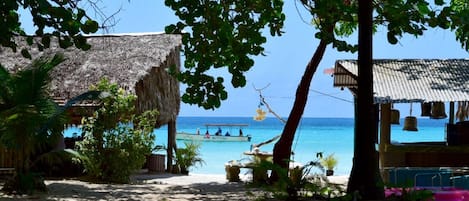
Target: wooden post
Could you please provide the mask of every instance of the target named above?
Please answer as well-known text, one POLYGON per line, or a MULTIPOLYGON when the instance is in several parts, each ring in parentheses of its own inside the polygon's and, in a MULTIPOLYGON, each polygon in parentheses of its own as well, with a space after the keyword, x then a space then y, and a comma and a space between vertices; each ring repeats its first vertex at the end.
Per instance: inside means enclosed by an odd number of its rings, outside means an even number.
POLYGON ((388 173, 384 168, 384 165, 386 160, 385 147, 391 143, 391 136, 390 134, 391 128, 390 124, 391 120, 391 106, 390 102, 385 104, 381 104, 380 123, 380 132, 379 153, 379 157, 381 173, 383 180, 383 182, 389 182, 388 173))
POLYGON ((176 122, 177 121, 173 120, 168 123, 168 138, 167 157, 167 172, 172 172, 173 151, 174 150, 176 150, 176 122))
POLYGON ((454 124, 454 113, 455 115, 454 110, 454 102, 450 102, 449 117, 449 124, 454 124))

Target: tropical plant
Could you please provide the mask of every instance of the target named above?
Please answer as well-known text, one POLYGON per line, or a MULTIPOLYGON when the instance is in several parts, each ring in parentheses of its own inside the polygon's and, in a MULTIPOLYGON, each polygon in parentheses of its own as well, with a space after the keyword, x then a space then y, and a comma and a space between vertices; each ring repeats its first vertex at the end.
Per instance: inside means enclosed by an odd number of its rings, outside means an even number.
POLYGON ((272 193, 275 198, 283 200, 307 200, 311 199, 318 200, 328 200, 335 199, 340 200, 345 194, 345 190, 339 185, 330 183, 328 179, 323 175, 324 168, 318 160, 309 162, 303 166, 298 166, 288 170, 286 170, 278 165, 268 161, 264 161, 258 164, 259 168, 268 169, 279 172, 279 180, 270 186, 264 186, 264 188, 272 193))
POLYGON ((7 69, 0 65, 0 120, 0 147, 10 150, 15 154, 15 162, 14 167, 17 174, 9 181, 4 186, 3 190, 8 192, 25 193, 31 193, 37 190, 45 190, 45 186, 39 173, 32 172, 39 171, 43 168, 37 165, 46 164, 50 165, 60 163, 64 159, 71 157, 61 150, 56 148, 57 143, 61 140, 64 124, 67 119, 65 111, 75 103, 84 100, 94 100, 103 95, 100 91, 92 91, 86 92, 67 101, 65 105, 60 107, 52 100, 47 91, 50 80, 49 72, 63 60, 63 56, 59 54, 50 59, 42 58, 33 61, 32 65, 14 74, 10 73, 7 69))
POLYGON ((78 143, 78 152, 75 157, 82 162, 88 175, 93 179, 112 182, 125 183, 129 181, 131 174, 142 167, 146 160, 146 156, 150 154, 152 150, 155 137, 153 131, 158 113, 154 110, 145 112, 139 115, 135 115, 134 103, 136 96, 127 94, 123 89, 118 88, 117 84, 109 83, 106 79, 102 79, 96 86, 92 86, 90 90, 97 90, 109 93, 109 95, 101 99, 102 103, 100 108, 94 112, 93 116, 84 118, 82 132, 83 132, 84 140, 78 143))
POLYGON ((322 166, 326 168, 326 176, 330 176, 333 175, 334 169, 336 166, 338 162, 337 158, 333 155, 335 154, 331 154, 325 157, 320 158, 320 162, 322 166))
POLYGON ((52 59, 42 58, 33 61, 31 65, 20 71, 14 74, 10 73, 6 68, 0 65, 0 146, 13 151, 15 154, 15 162, 14 166, 16 174, 12 180, 6 184, 4 189, 21 193, 32 193, 36 187, 45 188, 44 184, 36 174, 30 172, 31 168, 43 154, 51 151, 57 143, 61 135, 64 128, 65 116, 59 113, 59 106, 52 100, 47 91, 50 80, 49 72, 65 59, 60 55, 55 55, 52 59))
POLYGON ((320 159, 321 165, 325 167, 327 171, 328 170, 333 170, 336 166, 338 162, 337 158, 333 155, 335 154, 331 154, 327 156, 320 159))
POLYGON ((176 165, 179 169, 182 174, 188 174, 189 172, 189 168, 190 168, 197 165, 202 165, 204 164, 204 160, 200 157, 200 149, 201 145, 200 143, 192 142, 184 142, 185 148, 177 148, 175 152, 175 161, 176 165))

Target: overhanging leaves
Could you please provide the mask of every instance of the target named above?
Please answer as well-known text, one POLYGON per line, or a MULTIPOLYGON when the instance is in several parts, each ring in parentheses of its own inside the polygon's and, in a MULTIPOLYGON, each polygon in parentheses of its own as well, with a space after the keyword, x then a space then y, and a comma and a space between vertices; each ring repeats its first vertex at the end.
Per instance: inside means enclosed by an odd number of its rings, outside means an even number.
POLYGON ((224 80, 220 77, 214 79, 206 72, 212 68, 226 68, 231 74, 231 84, 235 87, 243 87, 247 83, 244 75, 254 64, 252 56, 264 54, 264 49, 262 45, 266 42, 266 38, 263 34, 264 27, 268 26, 272 36, 278 36, 282 34, 281 30, 285 17, 282 11, 283 1, 279 0, 249 0, 245 1, 229 0, 196 1, 188 0, 166 0, 165 4, 174 10, 180 21, 166 27, 166 33, 183 33, 182 41, 184 45, 183 50, 185 57, 184 65, 186 69, 177 75, 178 79, 189 86, 182 97, 183 103, 196 104, 207 109, 219 108, 222 100, 226 100, 228 96, 223 84, 224 80))
MULTIPOLYGON (((26 33, 22 30, 18 9, 24 9, 31 14, 36 29, 34 34, 41 39, 35 40, 31 37, 26 38, 28 45, 37 44, 40 51, 50 46, 50 38, 53 37, 59 38, 61 47, 69 47, 73 45, 79 49, 86 50, 90 47, 83 38, 82 33, 95 33, 98 29, 98 23, 89 17, 83 9, 77 8, 77 0, 69 0, 65 1, 59 0, 45 1, 47 0, 33 0, 29 1, 17 0, 10 0, 8 1, 2 1, 0 8, 0 38, 0 46, 11 48, 13 51, 17 51, 18 45, 14 39, 17 36, 26 36, 26 33)), ((31 58, 27 49, 22 49, 21 54, 27 58, 31 58)))

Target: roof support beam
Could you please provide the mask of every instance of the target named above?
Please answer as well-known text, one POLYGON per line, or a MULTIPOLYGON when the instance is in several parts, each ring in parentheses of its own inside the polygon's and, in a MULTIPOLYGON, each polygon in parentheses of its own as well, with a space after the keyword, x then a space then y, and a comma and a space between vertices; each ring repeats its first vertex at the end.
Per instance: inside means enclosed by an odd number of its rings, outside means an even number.
POLYGON ((455 117, 454 113, 455 115, 454 109, 455 107, 454 102, 450 102, 449 115, 449 124, 454 124, 454 115, 455 117))

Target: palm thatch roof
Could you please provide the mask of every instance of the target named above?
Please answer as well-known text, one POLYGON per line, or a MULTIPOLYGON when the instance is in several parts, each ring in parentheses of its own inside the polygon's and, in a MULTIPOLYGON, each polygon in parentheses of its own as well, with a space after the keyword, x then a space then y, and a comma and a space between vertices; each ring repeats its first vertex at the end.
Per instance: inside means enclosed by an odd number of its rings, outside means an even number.
MULTIPOLYGON (((450 102, 465 101, 469 100, 469 59, 377 59, 373 61, 373 73, 374 103, 397 103, 420 102, 450 102)), ((334 87, 347 87, 352 89, 357 88, 358 70, 358 64, 357 60, 337 60, 334 69, 334 87)))
MULTIPOLYGON (((42 52, 35 47, 28 47, 22 38, 16 38, 23 46, 28 48, 33 58, 61 53, 65 56, 66 60, 54 69, 52 73, 53 78, 50 88, 51 96, 60 103, 64 103, 71 98, 87 91, 90 85, 95 84, 105 77, 112 82, 116 83, 127 91, 138 96, 136 104, 137 112, 153 109, 157 109, 160 113, 158 120, 158 126, 175 120, 179 112, 180 104, 179 82, 167 73, 168 68, 173 66, 179 69, 180 65, 180 58, 181 36, 171 34, 149 33, 145 34, 99 35, 86 37, 88 42, 92 47, 89 51, 83 51, 73 47, 65 49, 59 48, 57 43, 52 43, 50 48, 42 52)), ((0 63, 13 72, 30 64, 31 60, 23 58, 19 52, 13 52, 7 48, 2 48, 0 52, 0 63)))

